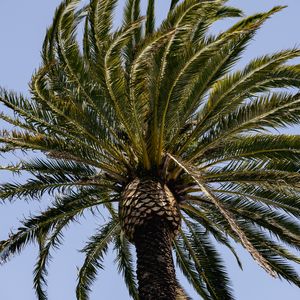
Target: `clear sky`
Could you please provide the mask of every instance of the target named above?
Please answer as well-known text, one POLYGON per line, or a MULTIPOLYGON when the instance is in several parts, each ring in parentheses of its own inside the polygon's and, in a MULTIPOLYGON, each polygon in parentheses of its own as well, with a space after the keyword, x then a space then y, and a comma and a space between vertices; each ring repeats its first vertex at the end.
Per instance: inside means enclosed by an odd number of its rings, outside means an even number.
MULTIPOLYGON (((40 51, 46 27, 50 25, 55 8, 61 0, 0 0, 0 86, 27 94, 27 85, 34 70, 40 64, 40 51)), ((229 4, 242 8, 248 14, 260 11, 264 11, 276 5, 289 5, 286 9, 273 17, 260 31, 246 52, 240 64, 244 63, 253 57, 281 49, 300 45, 300 37, 299 33, 300 23, 299 15, 300 9, 300 0, 284 0, 280 1, 272 0, 231 0, 229 4)), ((75 300, 75 289, 77 269, 82 263, 82 256, 77 250, 81 248, 95 227, 103 222, 102 215, 95 221, 90 220, 91 216, 87 215, 81 224, 75 224, 68 229, 65 235, 65 242, 61 249, 53 253, 53 260, 49 268, 49 275, 48 290, 49 300, 75 300)), ((270 278, 252 261, 244 250, 238 247, 244 264, 244 272, 240 271, 231 256, 223 249, 227 264, 232 280, 237 300, 295 300, 300 299, 300 289, 281 281, 270 278)), ((7 264, 0 267, 0 300, 36 300, 32 285, 32 272, 37 252, 35 246, 30 246, 19 256, 14 258, 7 264)), ((113 256, 109 255, 105 261, 106 269, 100 272, 90 300, 102 299, 107 300, 128 300, 129 296, 113 264, 113 256)), ((27 215, 29 211, 36 212, 45 207, 43 203, 23 203, 20 199, 12 205, 0 205, 0 240, 7 238, 7 233, 17 221, 27 215)), ((157 11, 160 20, 168 6, 170 1, 164 0, 157 0, 157 11)), ((182 282, 194 300, 199 299, 185 281, 182 282)), ((7 174, 0 174, 0 183, 8 179, 7 174)), ((218 31, 227 24, 221 23, 214 29, 218 31)), ((117 10, 116 19, 120 20, 121 10, 117 10)), ((298 133, 294 128, 293 133, 298 133)), ((125 1, 120 1, 120 5, 125 1)), ((0 123, 1 128, 4 123, 0 123)))

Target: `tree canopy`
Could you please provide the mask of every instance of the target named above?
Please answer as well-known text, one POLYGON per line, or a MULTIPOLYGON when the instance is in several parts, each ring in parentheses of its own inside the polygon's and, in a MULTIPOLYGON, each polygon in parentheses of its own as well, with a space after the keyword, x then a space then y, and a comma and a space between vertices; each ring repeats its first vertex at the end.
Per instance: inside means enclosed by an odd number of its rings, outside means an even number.
POLYGON ((22 160, 1 169, 16 172, 28 172, 32 176, 24 183, 3 183, 0 188, 0 197, 4 202, 18 198, 39 200, 45 193, 53 197, 52 205, 40 214, 25 219, 22 226, 0 245, 1 260, 5 261, 8 257, 21 251, 29 242, 37 241, 40 251, 34 272, 34 283, 38 298, 45 300, 46 269, 51 249, 60 246, 63 229, 89 211, 105 210, 110 216, 109 220, 91 237, 83 251, 86 257, 78 276, 77 299, 87 299, 98 270, 103 268, 103 258, 111 242, 114 246, 117 264, 132 297, 139 299, 131 252, 129 247, 130 239, 124 230, 128 222, 120 212, 126 187, 137 178, 154 178, 169 189, 179 208, 182 225, 173 245, 178 265, 202 299, 234 299, 230 281, 220 254, 215 245, 215 240, 227 247, 241 264, 231 242, 236 241, 249 251, 255 261, 270 274, 300 286, 300 278, 290 262, 300 263, 299 257, 290 249, 300 250, 300 197, 300 135, 274 134, 273 130, 300 123, 300 96, 297 90, 300 86, 300 67, 287 62, 300 55, 299 48, 287 49, 253 59, 241 70, 232 70, 257 31, 268 19, 285 7, 279 6, 267 12, 245 17, 239 9, 225 5, 227 1, 173 0, 167 18, 159 25, 155 24, 154 1, 149 0, 146 17, 140 15, 140 0, 128 0, 124 9, 123 24, 114 30, 113 14, 118 0, 91 0, 86 6, 78 9, 79 0, 66 0, 57 8, 52 26, 48 29, 42 49, 42 65, 32 78, 30 86, 31 99, 4 89, 0 89, 0 102, 13 111, 13 116, 2 112, 0 118, 12 125, 13 130, 2 130, 0 136, 1 150, 3 154, 18 150, 26 152, 39 151, 35 158, 22 160), (218 34, 212 34, 209 27, 219 20, 233 17, 240 18, 232 27, 218 34), (79 42, 77 36, 79 24, 84 26, 83 41, 79 42))

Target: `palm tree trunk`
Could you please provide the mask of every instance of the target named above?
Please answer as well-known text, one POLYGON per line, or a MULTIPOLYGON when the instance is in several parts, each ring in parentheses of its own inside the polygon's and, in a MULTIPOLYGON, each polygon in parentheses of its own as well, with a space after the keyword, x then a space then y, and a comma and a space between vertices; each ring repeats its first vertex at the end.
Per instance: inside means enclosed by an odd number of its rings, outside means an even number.
POLYGON ((166 185, 152 178, 147 178, 143 179, 135 178, 125 189, 123 193, 119 211, 122 228, 129 240, 135 245, 137 254, 137 275, 139 286, 139 294, 140 300, 187 300, 188 298, 178 283, 176 277, 172 253, 172 242, 176 235, 180 226, 180 219, 178 207, 176 200, 172 193, 166 185))
POLYGON ((163 300, 176 300, 177 292, 177 283, 174 265, 173 261, 171 244, 172 242, 167 224, 157 217, 156 217, 140 227, 136 232, 134 238, 134 242, 137 254, 137 275, 139 286, 139 292, 140 300, 152 300, 156 299, 163 300))

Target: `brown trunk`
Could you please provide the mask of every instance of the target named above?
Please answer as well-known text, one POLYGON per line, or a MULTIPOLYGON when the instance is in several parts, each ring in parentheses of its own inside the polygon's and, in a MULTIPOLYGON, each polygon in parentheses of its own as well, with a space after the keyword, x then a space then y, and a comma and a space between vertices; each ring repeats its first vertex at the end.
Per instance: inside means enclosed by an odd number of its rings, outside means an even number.
POLYGON ((120 215, 121 226, 127 237, 136 246, 137 258, 137 275, 139 287, 139 294, 140 300, 185 300, 189 299, 185 294, 183 290, 178 283, 175 272, 174 264, 172 256, 172 242, 178 232, 180 225, 180 216, 176 200, 167 186, 156 179, 150 178, 141 179, 137 178, 128 184, 123 193, 119 211, 120 215))
POLYGON ((136 232, 134 238, 134 242, 136 247, 137 257, 137 275, 139 286, 139 292, 140 300, 152 300, 156 299, 163 300, 176 300, 177 290, 177 283, 172 254, 170 234, 168 228, 164 222, 156 217, 139 228, 136 232))

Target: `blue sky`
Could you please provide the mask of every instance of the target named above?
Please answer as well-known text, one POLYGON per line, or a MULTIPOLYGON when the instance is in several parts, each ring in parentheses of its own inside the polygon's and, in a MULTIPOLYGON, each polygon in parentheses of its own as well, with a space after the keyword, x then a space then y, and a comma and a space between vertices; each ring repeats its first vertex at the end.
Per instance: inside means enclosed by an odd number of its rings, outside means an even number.
MULTIPOLYGON (((27 94, 27 85, 34 70, 40 65, 40 51, 46 27, 50 25, 55 8, 61 0, 14 0, 0 0, 0 86, 27 94)), ((247 0, 231 0, 229 4, 241 8, 248 14, 269 9, 276 5, 289 5, 286 9, 275 16, 264 26, 249 47, 239 65, 243 64, 253 57, 281 49, 300 45, 300 37, 299 33, 300 23, 299 15, 300 7, 300 1, 294 0, 275 1, 247 0)), ((84 242, 96 226, 103 223, 103 217, 99 216, 94 222, 88 214, 81 224, 76 224, 68 229, 66 233, 64 246, 53 254, 53 261, 49 268, 49 284, 48 292, 50 300, 70 300, 75 299, 75 289, 77 269, 82 263, 82 256, 77 250, 83 247, 84 242)), ((283 282, 270 278, 253 262, 245 251, 238 246, 244 265, 244 273, 239 270, 233 258, 223 249, 236 294, 237 300, 260 300, 264 299, 281 300, 293 300, 300 299, 300 289, 283 282)), ((19 256, 0 268, 0 299, 7 300, 32 300, 36 298, 32 288, 32 272, 37 252, 35 246, 30 246, 19 256)), ((100 272, 92 294, 91 299, 115 300, 120 299, 125 300, 129 299, 127 292, 113 264, 113 258, 110 254, 105 261, 106 269, 100 272)), ((0 207, 0 240, 5 239, 9 231, 17 221, 27 215, 29 211, 36 212, 45 207, 45 203, 23 203, 20 199, 13 204, 0 207)), ((159 19, 161 19, 170 1, 158 0, 157 2, 159 19)), ((193 299, 199 299, 185 281, 182 282, 193 299)), ((0 174, 0 183, 8 179, 7 174, 0 174)), ((214 30, 220 30, 229 24, 220 23, 214 30)), ((116 19, 120 19, 120 9, 117 10, 116 19)), ((297 133, 296 128, 289 132, 297 133)))

